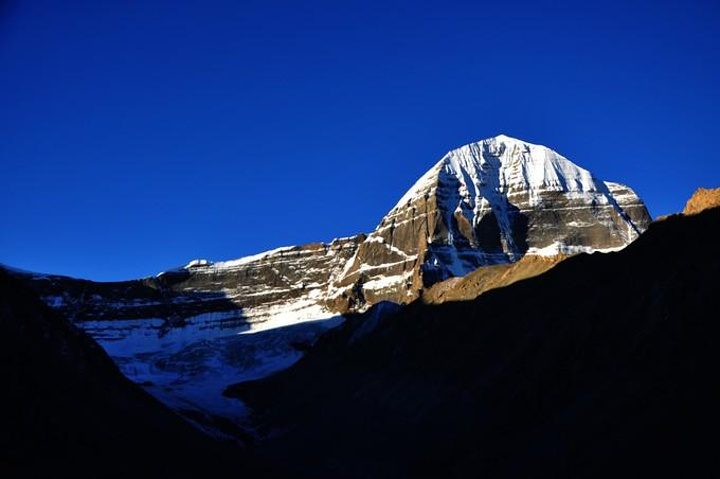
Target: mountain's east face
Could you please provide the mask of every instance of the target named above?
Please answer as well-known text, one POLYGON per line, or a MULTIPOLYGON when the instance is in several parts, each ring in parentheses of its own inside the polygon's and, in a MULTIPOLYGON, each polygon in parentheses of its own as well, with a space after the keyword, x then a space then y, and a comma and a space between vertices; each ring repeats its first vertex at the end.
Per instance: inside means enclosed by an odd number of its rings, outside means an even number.
POLYGON ((552 150, 501 135, 450 151, 407 192, 359 247, 355 256, 334 286, 344 291, 340 301, 347 300, 347 307, 384 300, 407 302, 417 297, 422 289, 450 277, 463 276, 481 266, 513 262, 525 255, 550 255, 612 250, 621 248, 633 241, 648 227, 651 219, 642 201, 628 186, 601 180, 552 150))
MULTIPOLYGON (((111 283, 99 283, 58 276, 20 274, 46 302, 95 337, 116 361, 124 373, 178 411, 193 411, 192 421, 215 430, 219 417, 236 421, 244 414, 235 402, 219 394, 228 383, 264 376, 288 366, 303 354, 296 348, 313 342, 323 330, 338 323, 339 315, 364 309, 383 300, 407 304, 444 279, 463 276, 481 266, 510 264, 524 257, 612 250, 624 247, 647 228, 650 218, 644 205, 629 187, 601 180, 548 148, 500 136, 450 151, 406 193, 372 233, 321 243, 283 248, 227 262, 193 261, 184 267, 139 280, 111 283)), ((484 274, 469 279, 464 290, 470 292, 478 290, 476 283, 499 286, 539 272, 555 263, 527 261, 498 279, 484 274)), ((438 285, 429 298, 431 302, 456 297, 438 285)))

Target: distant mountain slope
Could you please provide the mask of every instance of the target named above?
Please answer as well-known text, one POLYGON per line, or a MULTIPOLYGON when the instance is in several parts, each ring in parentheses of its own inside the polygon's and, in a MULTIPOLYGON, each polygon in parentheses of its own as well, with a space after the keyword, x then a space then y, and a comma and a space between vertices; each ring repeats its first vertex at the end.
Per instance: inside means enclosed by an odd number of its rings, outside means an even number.
POLYGON ((272 460, 294 465, 296 477, 472 477, 495 478, 715 477, 720 474, 717 432, 720 428, 720 395, 716 384, 720 378, 720 303, 718 299, 720 208, 687 217, 674 217, 652 224, 644 235, 622 251, 604 255, 581 255, 567 259, 542 275, 482 294, 476 300, 431 306, 418 301, 382 317, 373 309, 326 334, 297 365, 270 378, 233 387, 227 394, 239 396, 257 411, 257 426, 269 434, 256 450, 272 460))
POLYGON ((0 403, 0 448, 4 473, 12 477, 143 477, 155 476, 186 477, 200 476, 225 477, 230 473, 258 473, 239 448, 206 437, 125 378, 104 351, 92 339, 47 307, 32 292, 0 268, 0 349, 3 353, 0 369, 3 385, 0 403))

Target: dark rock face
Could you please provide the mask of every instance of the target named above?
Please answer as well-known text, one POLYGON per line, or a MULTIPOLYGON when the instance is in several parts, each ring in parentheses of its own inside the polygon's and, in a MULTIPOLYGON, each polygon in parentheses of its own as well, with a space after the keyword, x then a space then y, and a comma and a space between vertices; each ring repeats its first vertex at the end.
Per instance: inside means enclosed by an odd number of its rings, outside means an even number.
POLYGON ((720 230, 720 208, 690 216, 669 218, 655 223, 637 241, 618 253, 572 256, 540 276, 482 294, 476 300, 431 306, 419 301, 383 314, 374 307, 326 334, 302 360, 289 369, 264 380, 237 385, 226 392, 245 400, 257 413, 256 428, 273 432, 255 448, 259 454, 290 466, 295 477, 556 477, 707 477, 718 476, 717 431, 720 426, 718 382, 720 306, 717 295, 720 257, 714 253, 720 230))
POLYGON ((447 278, 462 276, 482 266, 512 262, 527 254, 549 255, 619 249, 637 238, 648 226, 650 217, 643 203, 631 189, 623 185, 602 181, 546 147, 530 144, 504 136, 500 136, 452 150, 411 188, 360 247, 350 266, 334 286, 353 299, 359 289, 368 305, 384 299, 402 303, 415 299, 422 289, 447 278))
POLYGON ((3 380, 1 407, 0 457, 6 477, 126 477, 151 475, 181 477, 205 476, 224 477, 242 468, 248 471, 256 471, 239 448, 206 437, 125 378, 98 344, 40 301, 34 293, 0 268, 0 345, 5 359, 0 364, 0 376, 3 380))

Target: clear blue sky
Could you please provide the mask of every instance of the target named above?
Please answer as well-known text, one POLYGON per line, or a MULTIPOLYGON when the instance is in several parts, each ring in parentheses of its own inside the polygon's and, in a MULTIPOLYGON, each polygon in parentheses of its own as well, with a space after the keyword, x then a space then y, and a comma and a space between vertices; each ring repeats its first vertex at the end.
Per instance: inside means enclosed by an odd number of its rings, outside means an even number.
POLYGON ((645 199, 653 216, 678 211, 697 186, 720 186, 720 33, 720 7, 717 1, 577 2, 412 2, 134 1, 0 1, 0 214, 0 262, 27 269, 105 280, 146 276, 195 258, 230 259, 284 245, 321 241, 371 230, 411 184, 449 149, 501 133, 549 146, 604 179, 628 183, 645 199))

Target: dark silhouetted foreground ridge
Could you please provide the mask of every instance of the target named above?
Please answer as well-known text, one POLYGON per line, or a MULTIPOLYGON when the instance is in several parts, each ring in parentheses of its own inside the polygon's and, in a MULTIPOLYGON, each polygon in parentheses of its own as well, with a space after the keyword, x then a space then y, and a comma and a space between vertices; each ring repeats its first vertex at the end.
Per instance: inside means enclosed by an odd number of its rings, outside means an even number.
POLYGON ((487 292, 471 301, 429 305, 419 302, 383 315, 375 308, 325 335, 311 352, 292 368, 267 379, 230 388, 226 393, 240 397, 257 410, 256 424, 269 433, 257 452, 290 466, 295 476, 312 477, 645 477, 712 477, 720 475, 717 432, 720 428, 718 381, 720 377, 720 300, 718 296, 720 208, 685 217, 672 217, 654 224, 636 241, 618 253, 582 255, 567 259, 540 276, 487 292))

